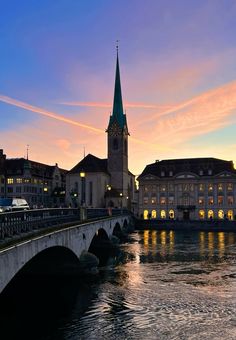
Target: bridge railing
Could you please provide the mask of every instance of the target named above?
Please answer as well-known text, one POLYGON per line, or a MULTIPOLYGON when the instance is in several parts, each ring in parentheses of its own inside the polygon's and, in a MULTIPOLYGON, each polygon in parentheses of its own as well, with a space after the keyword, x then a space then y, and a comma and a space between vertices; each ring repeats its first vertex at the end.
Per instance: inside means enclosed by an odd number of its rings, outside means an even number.
POLYGON ((85 214, 80 209, 76 208, 53 208, 51 209, 39 209, 24 211, 10 212, 4 213, 0 213, 0 239, 17 235, 37 229, 41 229, 47 227, 55 227, 64 223, 79 222, 85 218, 88 220, 105 217, 122 215, 128 211, 124 209, 111 209, 103 208, 105 209, 95 208, 82 208, 85 210, 85 214))

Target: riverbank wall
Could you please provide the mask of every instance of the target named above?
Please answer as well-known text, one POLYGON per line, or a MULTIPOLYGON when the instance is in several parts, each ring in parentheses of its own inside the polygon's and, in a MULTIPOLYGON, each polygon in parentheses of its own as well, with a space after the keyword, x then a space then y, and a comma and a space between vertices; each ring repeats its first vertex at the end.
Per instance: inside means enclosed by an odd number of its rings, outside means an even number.
POLYGON ((194 231, 206 231, 208 232, 213 231, 236 232, 236 221, 222 220, 205 220, 207 221, 191 220, 186 221, 182 220, 163 220, 153 219, 145 220, 135 218, 135 230, 143 230, 147 229, 156 230, 182 230, 191 232, 194 231))

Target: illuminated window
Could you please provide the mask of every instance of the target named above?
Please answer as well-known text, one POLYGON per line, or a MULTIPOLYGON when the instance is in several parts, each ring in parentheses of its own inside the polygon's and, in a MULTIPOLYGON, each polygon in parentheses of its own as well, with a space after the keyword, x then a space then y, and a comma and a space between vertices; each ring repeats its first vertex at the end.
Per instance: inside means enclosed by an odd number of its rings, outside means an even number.
POLYGON ((24 179, 24 183, 30 183, 31 182, 30 179, 26 179, 28 178, 24 179))
POLYGON ((218 185, 218 191, 223 191, 223 185, 224 184, 220 183, 218 185))
POLYGON ((151 199, 151 203, 154 204, 158 203, 157 202, 157 200, 155 196, 154 195, 151 199))
POLYGON ((165 185, 161 185, 161 191, 164 192, 166 191, 166 186, 165 185))
POLYGON ((13 178, 8 178, 7 181, 8 184, 13 184, 14 181, 13 178))
POLYGON ((148 197, 144 197, 143 199, 143 203, 146 204, 148 204, 148 197))
POLYGON ((228 183, 227 185, 227 189, 228 191, 232 191, 233 189, 233 184, 232 183, 228 183))
POLYGON ((174 219, 174 210, 170 210, 169 213, 169 217, 170 219, 174 219))
POLYGON ((189 189, 190 191, 194 191, 194 184, 189 184, 189 189))
POLYGON ((218 205, 223 205, 223 196, 218 196, 218 205))
POLYGON ((165 219, 166 217, 166 211, 165 210, 161 210, 161 213, 160 214, 162 219, 165 219))
POLYGON ((218 213, 218 217, 219 219, 223 219, 224 218, 224 214, 223 210, 219 210, 218 213))
POLYGON ((227 214, 227 216, 229 220, 233 220, 233 211, 231 210, 229 210, 227 214))
POLYGON ((199 191, 202 191, 200 192, 204 191, 204 184, 201 184, 200 182, 199 187, 199 191))
POLYGON ((204 197, 199 197, 198 202, 199 205, 204 205, 204 197))
POLYGON ((228 195, 227 200, 228 205, 233 205, 233 196, 229 196, 228 195))
POLYGON ((17 178, 16 181, 17 184, 21 184, 22 182, 22 178, 17 178))
POLYGON ((208 219, 213 219, 214 217, 214 212, 211 210, 209 210, 208 213, 208 219))
POLYGON ((203 210, 199 210, 199 217, 200 219, 204 219, 205 217, 205 211, 203 210))
POLYGON ((208 185, 208 191, 213 191, 213 184, 211 183, 209 184, 208 185))
POLYGON ((144 210, 143 215, 143 217, 146 221, 148 218, 148 210, 144 210))
POLYGON ((144 186, 144 191, 147 192, 148 192, 148 187, 146 186, 144 186))
POLYGON ((214 201, 213 196, 209 196, 208 199, 208 205, 213 205, 214 203, 214 201))
POLYGON ((188 191, 189 189, 188 184, 183 184, 183 191, 188 191))
POLYGON ((168 200, 170 205, 173 205, 174 203, 174 197, 173 196, 169 196, 168 200))
POLYGON ((165 205, 166 203, 166 197, 161 197, 160 199, 160 203, 161 205, 165 205))
POLYGON ((151 214, 151 218, 154 218, 154 220, 157 216, 156 210, 152 210, 151 214))

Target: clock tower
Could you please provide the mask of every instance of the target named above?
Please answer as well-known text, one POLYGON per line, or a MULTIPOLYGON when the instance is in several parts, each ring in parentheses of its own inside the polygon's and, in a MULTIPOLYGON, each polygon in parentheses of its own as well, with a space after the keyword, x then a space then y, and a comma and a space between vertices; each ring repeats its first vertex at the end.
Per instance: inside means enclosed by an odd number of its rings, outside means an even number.
POLYGON ((128 137, 129 135, 126 117, 123 110, 122 96, 120 78, 118 47, 117 48, 116 70, 115 81, 115 85, 113 106, 113 110, 109 120, 108 128, 106 130, 108 138, 108 171, 111 177, 111 186, 113 190, 117 192, 117 194, 124 198, 129 195, 129 186, 128 163, 128 137))

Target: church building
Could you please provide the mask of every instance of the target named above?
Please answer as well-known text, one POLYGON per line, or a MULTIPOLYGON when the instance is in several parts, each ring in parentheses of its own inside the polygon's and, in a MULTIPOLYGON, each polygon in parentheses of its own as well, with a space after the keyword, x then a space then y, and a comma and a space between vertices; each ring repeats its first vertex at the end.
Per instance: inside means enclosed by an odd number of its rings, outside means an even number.
POLYGON ((96 208, 107 207, 127 208, 133 211, 134 207, 135 176, 128 170, 128 139, 129 135, 126 115, 124 114, 121 87, 119 63, 118 48, 117 51, 115 83, 113 106, 112 114, 110 116, 108 126, 106 130, 107 136, 107 159, 101 159, 91 154, 89 154, 76 165, 67 173, 66 179, 66 183, 67 193, 66 191, 67 202, 74 206, 83 206, 96 208))

